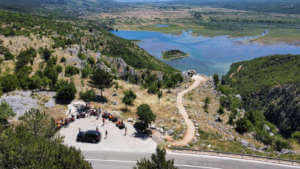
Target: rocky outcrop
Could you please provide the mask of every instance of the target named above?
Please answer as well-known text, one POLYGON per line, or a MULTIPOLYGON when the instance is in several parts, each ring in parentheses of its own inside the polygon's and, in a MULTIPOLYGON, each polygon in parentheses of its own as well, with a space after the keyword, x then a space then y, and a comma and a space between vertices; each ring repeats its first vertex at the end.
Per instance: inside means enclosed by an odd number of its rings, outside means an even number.
POLYGON ((129 75, 131 76, 135 76, 136 74, 136 73, 135 69, 130 66, 121 58, 107 57, 107 61, 112 69, 116 70, 117 76, 119 76, 121 78, 125 77, 129 75))
POLYGON ((192 76, 193 78, 193 74, 194 76, 197 72, 195 70, 189 69, 191 70, 187 70, 183 72, 182 71, 182 75, 185 80, 187 80, 191 79, 192 76))

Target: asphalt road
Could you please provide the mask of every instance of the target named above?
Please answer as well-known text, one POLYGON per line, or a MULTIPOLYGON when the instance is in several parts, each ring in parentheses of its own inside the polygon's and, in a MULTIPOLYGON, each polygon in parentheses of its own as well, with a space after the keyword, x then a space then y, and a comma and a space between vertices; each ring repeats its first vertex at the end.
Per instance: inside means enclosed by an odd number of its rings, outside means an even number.
MULTIPOLYGON (((291 169, 296 168, 300 169, 300 167, 290 166, 256 161, 218 157, 202 155, 198 155, 178 153, 168 153, 167 158, 175 159, 175 164, 178 168, 183 169, 291 169)), ((118 152, 96 151, 85 151, 83 153, 87 160, 91 162, 94 168, 95 169, 132 169, 135 164, 137 160, 144 158, 150 158, 151 154, 143 153, 134 153, 118 152)))

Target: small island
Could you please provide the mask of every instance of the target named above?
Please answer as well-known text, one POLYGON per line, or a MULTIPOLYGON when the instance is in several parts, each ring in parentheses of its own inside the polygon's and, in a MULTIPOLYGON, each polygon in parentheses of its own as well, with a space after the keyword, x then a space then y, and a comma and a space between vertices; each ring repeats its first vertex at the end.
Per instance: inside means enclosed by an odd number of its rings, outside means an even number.
POLYGON ((188 54, 179 50, 170 50, 166 51, 163 51, 162 54, 163 59, 170 60, 171 60, 187 57, 188 55, 188 54))

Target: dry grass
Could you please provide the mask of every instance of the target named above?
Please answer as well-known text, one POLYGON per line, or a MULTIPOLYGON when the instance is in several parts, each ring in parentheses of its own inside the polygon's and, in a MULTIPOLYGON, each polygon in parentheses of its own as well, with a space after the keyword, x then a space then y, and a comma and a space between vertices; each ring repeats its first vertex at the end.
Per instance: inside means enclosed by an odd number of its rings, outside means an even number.
MULTIPOLYGON (((229 115, 229 111, 222 115, 219 115, 217 112, 219 108, 219 98, 215 90, 207 84, 203 84, 196 89, 192 92, 188 94, 184 97, 185 101, 184 104, 188 113, 191 119, 195 122, 196 126, 197 132, 202 131, 211 135, 206 139, 201 137, 192 143, 192 147, 196 149, 207 149, 206 145, 211 144, 214 150, 225 151, 230 151, 239 146, 242 146, 237 142, 232 140, 244 139, 248 140, 250 144, 251 143, 258 147, 262 146, 262 144, 258 142, 249 134, 245 135, 241 135, 235 131, 233 127, 227 123, 229 115), (208 107, 208 114, 204 110, 204 101, 206 97, 210 97, 210 103, 208 107), (219 116, 222 120, 222 122, 217 122, 216 120, 219 116)), ((245 149, 240 148, 241 151, 245 149)))

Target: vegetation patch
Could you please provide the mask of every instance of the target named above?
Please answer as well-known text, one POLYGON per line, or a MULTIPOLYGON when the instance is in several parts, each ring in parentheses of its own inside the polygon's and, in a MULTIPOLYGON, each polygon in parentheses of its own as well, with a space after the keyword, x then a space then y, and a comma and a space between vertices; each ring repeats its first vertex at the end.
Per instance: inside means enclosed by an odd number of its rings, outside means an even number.
POLYGON ((178 59, 183 58, 188 56, 188 54, 180 50, 169 50, 167 51, 163 51, 162 54, 163 55, 163 59, 170 60, 178 59))

